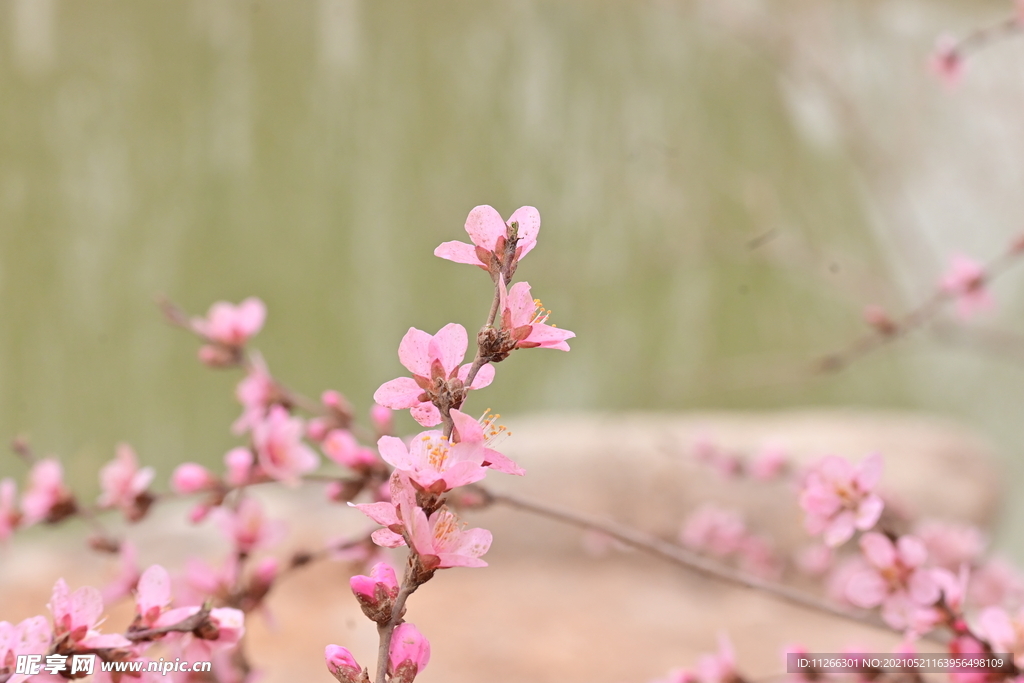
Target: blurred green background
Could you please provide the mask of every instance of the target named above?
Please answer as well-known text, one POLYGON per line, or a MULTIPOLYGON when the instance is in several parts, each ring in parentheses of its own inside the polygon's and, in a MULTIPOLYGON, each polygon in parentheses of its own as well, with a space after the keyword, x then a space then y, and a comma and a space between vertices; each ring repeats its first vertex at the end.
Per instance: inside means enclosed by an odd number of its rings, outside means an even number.
MULTIPOLYGON (((26 433, 40 452, 61 455, 82 490, 95 492, 95 471, 120 441, 131 442, 164 482, 174 461, 216 462, 235 442, 227 427, 240 410, 232 396, 237 373, 208 371, 195 362, 196 341, 164 323, 152 301, 161 293, 197 314, 219 299, 264 298, 271 314, 257 342, 275 374, 306 394, 338 388, 364 413, 378 384, 401 374, 396 345, 409 325, 432 331, 453 320, 474 331, 486 316, 490 285, 482 271, 433 258, 437 243, 466 237, 461 225, 472 206, 490 203, 506 216, 522 204, 538 206, 543 220, 539 246, 519 268, 559 325, 577 332, 570 355, 547 351, 517 354, 499 369, 496 385, 473 397, 472 411, 767 409, 821 405, 887 407, 938 412, 959 418, 993 439, 1022 483, 1020 395, 1024 374, 1016 359, 945 344, 926 331, 828 378, 812 375, 813 360, 861 335, 863 304, 879 303, 899 313, 928 294, 954 251, 988 260, 1024 227, 1021 44, 1000 43, 971 60, 964 84, 949 93, 924 68, 936 35, 991 23, 1010 11, 1009 2, 695 0, 676 2, 476 2, 3 0, 0 12, 0 438, 26 433)), ((1001 308, 977 325, 1013 331, 1021 312, 1018 274, 1010 273, 993 287, 1001 308)), ((1024 558, 1024 506, 1011 505, 1003 542, 1024 558)), ((20 462, 0 458, 0 475, 21 473, 20 462)))

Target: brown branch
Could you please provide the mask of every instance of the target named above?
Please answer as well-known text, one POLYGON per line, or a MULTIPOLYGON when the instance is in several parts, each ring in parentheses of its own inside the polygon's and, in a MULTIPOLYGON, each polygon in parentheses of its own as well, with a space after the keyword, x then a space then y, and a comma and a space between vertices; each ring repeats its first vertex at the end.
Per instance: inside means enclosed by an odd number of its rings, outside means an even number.
MULTIPOLYGON (((935 320, 948 304, 958 297, 961 293, 938 289, 922 303, 899 319, 885 321, 884 325, 876 326, 874 331, 856 340, 845 349, 822 357, 815 363, 815 371, 819 373, 835 372, 846 367, 854 361, 892 342, 897 340, 935 320)), ((1018 261, 1023 253, 1021 239, 1017 238, 1008 249, 985 266, 980 279, 980 286, 986 285, 1006 272, 1018 261)))
POLYGON ((181 632, 185 633, 195 631, 208 622, 212 608, 212 604, 209 600, 203 604, 199 611, 174 625, 140 630, 129 630, 125 635, 126 639, 135 642, 149 641, 171 632, 181 632))
MULTIPOLYGON (((780 600, 807 610, 828 615, 889 632, 902 633, 897 629, 893 629, 871 613, 849 610, 797 589, 751 575, 707 558, 654 536, 611 521, 512 495, 492 492, 478 487, 490 502, 532 513, 581 528, 600 532, 630 546, 657 556, 707 577, 744 588, 758 590, 780 600)), ((936 642, 945 642, 934 635, 923 636, 936 642)))

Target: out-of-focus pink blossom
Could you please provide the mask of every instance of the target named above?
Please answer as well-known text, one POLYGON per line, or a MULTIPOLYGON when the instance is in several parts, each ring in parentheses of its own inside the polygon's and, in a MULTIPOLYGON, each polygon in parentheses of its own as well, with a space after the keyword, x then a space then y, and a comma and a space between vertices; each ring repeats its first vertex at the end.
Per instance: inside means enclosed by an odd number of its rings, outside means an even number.
POLYGON ((699 464, 709 466, 726 480, 738 478, 742 470, 742 464, 739 458, 727 452, 708 436, 701 436, 694 440, 692 447, 693 459, 699 464))
POLYGON ((966 320, 978 312, 992 308, 994 302, 985 285, 986 274, 982 265, 972 259, 959 254, 953 256, 949 267, 941 280, 941 287, 943 291, 956 296, 957 300, 957 313, 960 318, 966 320))
POLYGON ((488 364, 482 366, 470 386, 464 386, 472 364, 458 365, 463 361, 469 343, 465 327, 452 323, 442 328, 435 336, 411 327, 399 345, 399 360, 410 372, 413 377, 401 377, 385 383, 378 388, 373 399, 379 404, 392 409, 411 409, 412 416, 423 426, 433 426, 440 423, 443 418, 431 399, 446 394, 461 394, 464 390, 484 388, 492 382, 495 368, 488 364))
POLYGON ((159 565, 152 565, 140 576, 136 593, 136 612, 142 623, 148 627, 153 625, 164 610, 168 608, 171 602, 171 579, 166 569, 159 565))
POLYGON ((442 243, 434 251, 435 256, 456 262, 479 266, 490 273, 493 281, 501 274, 509 281, 515 271, 518 261, 536 246, 540 225, 539 212, 534 207, 524 206, 516 210, 506 223, 492 206, 484 205, 473 208, 466 219, 465 228, 472 241, 472 245, 456 241, 442 243))
POLYGON ((710 503, 703 505, 688 516, 684 522, 680 537, 681 542, 687 547, 698 552, 706 552, 718 557, 724 557, 738 551, 747 533, 746 527, 739 513, 733 510, 727 510, 710 503))
POLYGON ((291 486, 298 486, 301 475, 316 469, 320 462, 315 452, 301 440, 304 434, 303 421, 299 418, 290 416, 283 406, 273 405, 266 418, 255 425, 252 430, 253 441, 260 466, 268 476, 291 486))
POLYGON ((932 568, 932 576, 942 592, 942 602, 956 615, 962 614, 964 602, 967 596, 967 591, 969 583, 970 570, 968 564, 963 564, 960 568, 959 572, 955 573, 943 567, 932 568))
POLYGON ((780 578, 783 568, 782 561, 770 541, 760 536, 748 535, 742 541, 738 549, 739 564, 740 568, 748 573, 765 578, 774 580, 780 578))
MULTIPOLYGON (((969 635, 962 635, 951 640, 948 646, 948 651, 950 655, 966 657, 984 655, 988 652, 984 645, 975 638, 969 635)), ((952 683, 985 683, 991 680, 989 674, 981 671, 950 671, 949 678, 952 683)), ((1000 650, 1001 653, 1007 650, 1000 650)))
POLYGON ((897 330, 898 326, 885 309, 877 305, 870 305, 864 308, 863 315, 864 321, 880 335, 887 336, 894 334, 897 330))
POLYGON ((831 547, 823 544, 815 544, 806 547, 797 552, 795 559, 795 564, 798 570, 810 577, 818 577, 824 574, 832 568, 834 559, 834 553, 831 547))
POLYGON ((121 543, 119 555, 119 569, 117 577, 101 589, 101 596, 104 603, 109 604, 119 600, 132 594, 136 587, 140 577, 140 571, 138 565, 138 555, 136 547, 131 541, 126 540, 121 543))
POLYGON ((719 636, 719 648, 717 653, 704 655, 699 659, 696 668, 697 676, 701 683, 733 683, 737 678, 735 663, 735 654, 731 643, 726 634, 722 633, 719 636))
POLYGON ((17 491, 16 482, 11 478, 5 478, 0 481, 0 542, 4 541, 10 537, 13 532, 18 526, 21 520, 21 514, 17 509, 17 501, 16 503, 17 491))
POLYGON ((1024 597, 1024 578, 1014 566, 1002 558, 994 558, 985 562, 974 570, 969 588, 969 595, 973 604, 983 607, 1003 605, 1009 603, 1019 603, 1024 597))
POLYGON ((770 481, 779 477, 785 470, 788 464, 786 453, 783 449, 777 446, 767 446, 756 453, 749 463, 748 469, 750 476, 759 481, 770 481))
POLYGON ((540 300, 532 297, 530 285, 526 282, 518 282, 506 291, 504 276, 499 276, 499 297, 500 301, 501 329, 508 337, 509 351, 515 348, 548 348, 569 351, 567 340, 576 336, 573 332, 546 324, 551 312, 542 307, 540 300))
POLYGON ((254 550, 272 545, 280 540, 284 532, 283 525, 279 522, 268 520, 259 501, 251 496, 242 498, 235 510, 224 507, 216 508, 217 520, 226 536, 233 541, 238 551, 242 553, 250 553, 254 550))
POLYGON ((392 412, 390 408, 375 403, 371 408, 370 413, 370 417, 378 436, 392 435, 394 427, 394 421, 392 412))
POLYGON ((869 455, 857 468, 844 459, 836 456, 828 456, 819 461, 807 474, 800 496, 800 505, 806 513, 805 526, 810 534, 823 534, 825 543, 833 547, 840 545, 852 537, 856 529, 867 530, 874 526, 881 515, 884 505, 882 499, 873 492, 881 477, 882 461, 880 454, 869 455))
POLYGON ((237 385, 235 393, 237 399, 243 407, 243 414, 232 424, 232 431, 237 434, 242 434, 250 430, 257 424, 262 421, 270 406, 279 399, 280 391, 260 353, 252 353, 246 377, 237 385))
POLYGON ((131 645, 130 641, 117 634, 104 635, 95 630, 103 611, 103 604, 100 592, 92 587, 83 587, 71 593, 64 579, 59 579, 55 585, 48 607, 53 617, 53 634, 56 639, 64 638, 73 643, 80 643, 84 648, 127 647, 131 645))
POLYGON ((333 461, 352 470, 364 470, 378 463, 379 459, 373 450, 359 444, 355 437, 350 431, 343 429, 333 429, 325 436, 321 447, 324 453, 333 461))
POLYGON ((417 674, 427 666, 430 658, 430 645, 428 641, 412 623, 404 622, 395 628, 390 645, 388 670, 393 683, 411 683, 417 674))
POLYGON ((222 301, 213 304, 205 318, 196 317, 192 321, 192 327, 194 331, 213 342, 231 347, 241 347, 262 328, 266 317, 266 307, 260 299, 251 296, 237 305, 222 301))
POLYGON ((931 563, 955 572, 964 564, 972 565, 981 558, 987 544, 984 533, 976 526, 964 523, 947 523, 931 520, 920 523, 915 530, 915 535, 923 541, 928 551, 928 556, 931 563))
POLYGON ((674 669, 665 676, 650 681, 647 683, 698 683, 698 679, 695 673, 684 669, 674 669))
POLYGON ((1018 613, 1015 617, 1011 617, 1006 610, 1000 607, 989 607, 982 611, 978 618, 980 635, 985 637, 995 652, 1014 654, 1014 661, 1017 666, 1024 666, 1024 611, 1018 613))
POLYGON ((362 668, 348 649, 338 645, 330 644, 325 649, 325 659, 328 670, 340 683, 359 683, 362 679, 362 668))
POLYGON ((172 474, 171 481, 171 487, 174 492, 180 495, 186 495, 214 488, 220 480, 207 469, 197 463, 187 462, 177 466, 172 474))
POLYGON ((121 444, 117 446, 115 459, 104 466, 100 471, 101 494, 98 501, 99 506, 106 508, 119 507, 131 518, 139 497, 143 495, 155 476, 155 470, 151 467, 139 468, 136 454, 129 444, 121 444))
POLYGON ((247 448, 238 447, 227 452, 224 457, 224 461, 227 472, 226 476, 228 484, 236 487, 244 485, 251 481, 255 462, 255 457, 251 450, 247 448))
MULTIPOLYGON (((53 636, 50 625, 44 616, 35 616, 24 620, 16 625, 0 620, 0 671, 8 667, 12 673, 7 683, 22 683, 30 679, 28 675, 13 673, 16 666, 17 658, 22 655, 44 655, 48 653, 53 636)), ((41 678, 33 675, 32 680, 41 678)))
POLYGON ((928 61, 929 68, 941 81, 945 85, 951 88, 957 85, 962 78, 964 67, 964 60, 956 38, 949 35, 943 35, 938 38, 928 61))
POLYGON ((893 628, 908 629, 921 633, 933 626, 940 616, 933 607, 940 597, 940 588, 933 575, 933 571, 923 566, 927 557, 927 551, 921 540, 911 536, 901 536, 895 544, 885 535, 875 532, 868 532, 861 537, 860 546, 869 566, 851 577, 846 589, 848 599, 857 606, 871 608, 881 605, 883 619, 893 628))
POLYGON ((48 458, 35 462, 29 474, 29 486, 23 494, 21 503, 24 524, 29 525, 46 520, 54 521, 64 515, 63 508, 73 507, 73 495, 64 483, 62 466, 57 460, 48 458))

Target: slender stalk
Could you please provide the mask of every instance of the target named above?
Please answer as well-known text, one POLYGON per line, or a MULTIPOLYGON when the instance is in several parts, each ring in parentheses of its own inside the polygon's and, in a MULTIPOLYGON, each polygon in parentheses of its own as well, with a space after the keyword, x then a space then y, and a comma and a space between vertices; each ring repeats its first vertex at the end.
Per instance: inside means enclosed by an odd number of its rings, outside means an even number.
POLYGON ((413 578, 415 565, 419 561, 414 551, 410 545, 410 554, 402 585, 393 606, 390 620, 382 625, 378 625, 379 645, 375 683, 385 683, 390 651, 390 646, 395 628, 402 622, 405 609, 405 604, 408 598, 419 586, 413 578))
MULTIPOLYGON (((886 631, 900 633, 869 613, 848 610, 800 590, 745 573, 709 559, 651 535, 614 522, 566 509, 512 495, 485 491, 490 501, 582 528, 601 532, 625 544, 652 554, 708 577, 745 588, 758 590, 781 600, 805 609, 886 631)), ((935 642, 945 642, 937 636, 928 634, 924 637, 935 642)))

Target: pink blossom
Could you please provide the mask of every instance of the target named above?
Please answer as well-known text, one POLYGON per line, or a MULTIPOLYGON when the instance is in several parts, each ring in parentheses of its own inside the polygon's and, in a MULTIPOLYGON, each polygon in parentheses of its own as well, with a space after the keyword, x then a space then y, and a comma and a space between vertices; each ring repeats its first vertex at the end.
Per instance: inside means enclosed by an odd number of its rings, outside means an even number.
POLYGON ((717 653, 704 655, 699 659, 696 669, 697 676, 701 683, 731 683, 738 678, 735 665, 735 654, 731 643, 726 634, 722 633, 719 636, 719 649, 717 653))
POLYGON ((137 499, 144 494, 155 476, 153 467, 139 468, 136 454, 129 444, 121 444, 117 446, 115 459, 104 466, 100 471, 101 494, 97 504, 103 508, 120 507, 130 518, 137 507, 137 499))
MULTIPOLYGON (((409 448, 399 438, 387 436, 381 437, 377 445, 382 459, 397 469, 407 474, 411 480, 423 490, 438 493, 481 480, 485 477, 487 470, 482 464, 484 456, 483 441, 462 441, 453 445, 441 431, 429 430, 414 437, 409 448)), ((451 410, 452 417, 476 422, 458 411, 451 410)))
POLYGON ((132 542, 126 540, 121 543, 119 558, 119 572, 116 578, 101 589, 101 595, 103 602, 107 604, 112 603, 130 595, 136 587, 140 577, 140 572, 138 566, 138 556, 136 547, 132 542))
POLYGON ((171 487, 174 492, 181 495, 186 495, 214 488, 219 482, 216 476, 203 466, 190 462, 186 462, 177 466, 172 474, 171 481, 171 487))
POLYGON ((866 608, 882 606, 882 617, 892 628, 907 629, 920 633, 931 628, 940 615, 931 607, 940 599, 940 588, 931 570, 922 566, 927 558, 927 551, 921 540, 911 536, 901 536, 895 544, 885 535, 875 532, 868 532, 861 537, 860 546, 869 566, 851 576, 846 588, 847 597, 855 605, 866 608))
POLYGON ((394 683, 411 683, 417 674, 425 668, 430 658, 430 645, 428 641, 412 623, 404 622, 394 629, 390 645, 388 670, 391 676, 390 680, 394 683))
POLYGON ((383 547, 394 548, 406 544, 402 534, 405 530, 405 511, 410 511, 417 508, 415 490, 407 475, 397 468, 392 474, 389 480, 390 501, 361 504, 348 503, 385 528, 376 530, 372 535, 373 542, 383 547))
POLYGON ((740 514, 709 503, 702 506, 686 517, 680 536, 681 543, 690 549, 700 552, 706 552, 718 557, 724 557, 738 551, 746 535, 746 528, 740 514))
POLYGON ((882 499, 872 492, 881 477, 882 461, 880 454, 873 454, 867 458, 856 468, 843 458, 829 456, 819 461, 806 476, 800 498, 800 505, 807 514, 805 525, 809 533, 817 535, 823 533, 826 544, 833 547, 840 545, 850 539, 856 529, 867 530, 876 525, 884 506, 882 499))
POLYGON ((490 365, 482 365, 471 386, 466 387, 464 383, 468 376, 472 364, 459 365, 464 358, 468 345, 467 331, 460 325, 452 323, 442 328, 435 336, 411 327, 399 345, 399 360, 412 373, 412 377, 401 377, 382 384, 374 394, 374 399, 378 404, 394 409, 411 409, 412 416, 423 426, 432 426, 441 422, 441 415, 433 401, 444 397, 450 405, 459 405, 466 389, 482 389, 490 384, 494 376, 494 368, 490 365))
POLYGON ((63 579, 59 579, 55 585, 48 607, 53 617, 53 634, 55 639, 66 638, 72 642, 81 644, 84 648, 127 647, 131 645, 130 641, 117 634, 102 635, 94 629, 103 613, 103 604, 100 592, 92 587, 83 587, 72 593, 63 579))
POLYGON ((1020 612, 1014 617, 1010 617, 1006 610, 1000 607, 988 607, 979 614, 979 629, 981 633, 988 641, 995 652, 1008 653, 1014 653, 1014 662, 1019 666, 1024 666, 1024 611, 1020 612))
POLYGON ((937 40, 928 62, 930 70, 948 87, 952 88, 958 84, 962 78, 964 66, 963 56, 959 49, 959 44, 955 37, 947 35, 942 35, 937 40))
POLYGON ((371 408, 370 413, 370 417, 376 431, 379 436, 392 434, 394 427, 394 421, 391 409, 375 403, 371 408))
POLYGON ((1014 566, 1002 558, 992 558, 975 569, 969 588, 970 597, 973 603, 979 606, 998 606, 1009 602, 1016 603, 1024 598, 1024 578, 1014 566))
POLYGON ((472 241, 472 245, 456 241, 442 243, 433 251, 436 256, 459 263, 476 265, 488 271, 496 282, 498 274, 503 274, 506 281, 510 280, 515 271, 518 261, 536 246, 540 223, 539 213, 534 207, 524 206, 516 210, 506 223, 492 206, 482 205, 474 208, 467 217, 465 228, 472 241))
POLYGON ((250 449, 239 447, 231 450, 226 453, 224 457, 224 461, 227 471, 227 481, 229 485, 237 487, 249 483, 252 477, 255 460, 254 455, 250 449))
POLYGON ((480 528, 466 529, 454 513, 443 507, 427 517, 423 509, 418 507, 411 509, 403 505, 402 516, 413 548, 420 557, 420 561, 425 569, 446 568, 459 566, 472 567, 488 566, 480 557, 488 551, 492 541, 492 535, 490 531, 480 528))
MULTIPOLYGON (((0 621, 0 670, 9 669, 12 673, 7 683, 21 683, 29 679, 29 675, 13 673, 19 655, 44 655, 48 653, 53 636, 50 626, 45 617, 41 616, 35 616, 24 620, 17 625, 13 625, 8 622, 0 621)), ((42 679, 38 676, 33 676, 31 680, 42 679)))
POLYGON ((379 460, 373 450, 359 444, 350 431, 345 429, 334 429, 326 434, 321 447, 324 453, 333 461, 352 470, 365 470, 377 464, 379 460))
POLYGON ((832 548, 823 544, 814 544, 806 547, 797 552, 795 560, 796 567, 804 574, 811 577, 817 577, 826 573, 833 566, 834 554, 832 548))
POLYGON ((29 474, 29 486, 23 494, 21 503, 24 525, 30 525, 44 520, 52 521, 63 516, 61 509, 73 505, 73 497, 63 480, 63 470, 61 465, 56 459, 43 459, 34 464, 29 474))
POLYGON ((251 496, 243 497, 234 511, 224 507, 216 509, 217 520, 226 536, 233 541, 238 551, 242 553, 250 553, 254 550, 272 545, 280 540, 284 531, 282 524, 268 520, 259 501, 251 496))
POLYGON ((325 659, 328 670, 340 683, 359 683, 362 679, 362 669, 348 649, 341 646, 330 644, 325 649, 325 659))
POLYGON ((770 579, 777 579, 781 576, 783 568, 781 560, 770 541, 760 536, 748 535, 742 541, 738 549, 739 567, 750 574, 770 579))
POLYGON ((976 526, 964 523, 946 523, 933 520, 927 520, 918 525, 914 534, 923 541, 927 548, 930 560, 934 565, 943 567, 955 572, 964 564, 973 564, 980 559, 987 543, 983 532, 976 526))
POLYGON ((760 450, 749 463, 749 473, 755 479, 761 481, 768 481, 776 479, 783 473, 787 466, 787 457, 784 450, 776 446, 769 446, 760 450))
POLYGON ((575 333, 546 324, 551 312, 542 307, 540 300, 532 297, 530 285, 526 282, 515 283, 510 289, 506 290, 504 278, 502 275, 499 279, 499 288, 501 319, 501 330, 508 338, 506 345, 509 351, 516 348, 551 348, 566 351, 570 351, 566 340, 575 337, 575 333))
POLYGON ((246 376, 237 386, 235 393, 237 400, 243 405, 243 414, 232 424, 232 431, 237 434, 242 434, 250 430, 263 419, 270 405, 277 401, 279 396, 279 390, 265 362, 260 354, 252 353, 246 376))
POLYGON ((941 567, 933 568, 932 577, 941 589, 942 595, 942 602, 956 615, 962 614, 964 601, 966 599, 970 573, 969 565, 964 564, 956 574, 949 570, 941 567))
POLYGON ((275 479, 292 486, 298 486, 301 475, 318 468, 319 460, 315 452, 302 442, 304 431, 302 419, 291 416, 283 406, 273 405, 265 419, 254 426, 252 432, 253 441, 260 466, 266 474, 275 479))
POLYGON ((166 569, 159 565, 151 565, 141 576, 138 582, 136 597, 136 612, 142 623, 148 627, 152 626, 171 603, 171 582, 170 577, 166 569))
POLYGON ((262 328, 266 317, 266 307, 260 299, 251 296, 237 305, 222 301, 213 304, 205 318, 196 317, 192 321, 192 327, 194 331, 213 342, 231 347, 241 347, 262 328))
POLYGON ((954 255, 949 268, 941 279, 941 289, 948 294, 955 295, 957 299, 957 314, 964 321, 980 311, 992 308, 994 303, 985 285, 986 274, 982 265, 972 259, 962 255, 954 255))
MULTIPOLYGON (((243 611, 233 608, 213 608, 209 614, 210 624, 214 627, 211 636, 194 637, 192 633, 184 634, 183 649, 188 650, 190 645, 195 645, 191 650, 196 654, 191 657, 195 660, 209 660, 214 652, 236 646, 245 632, 243 611)), ((178 624, 199 612, 202 607, 196 606, 190 606, 170 609, 162 613, 152 626, 162 628, 178 624)))
POLYGON ((5 478, 0 481, 0 542, 4 541, 10 537, 13 532, 18 526, 21 520, 21 515, 18 511, 16 505, 17 488, 16 483, 12 478, 5 478))
POLYGON ((647 683, 698 683, 697 676, 691 671, 683 669, 674 669, 665 676, 660 678, 651 680, 647 683))
POLYGON ((452 411, 453 421, 453 438, 460 443, 471 443, 482 442, 484 456, 483 465, 499 472, 520 476, 525 475, 525 470, 507 456, 489 447, 497 444, 507 436, 511 435, 504 425, 496 424, 501 414, 492 414, 488 408, 477 421, 467 417, 463 414, 455 415, 456 411, 452 411))
MULTIPOLYGON (((988 652, 985 646, 975 638, 969 635, 961 635, 949 641, 948 652, 955 656, 960 655, 966 657, 973 655, 984 655, 988 652)), ((952 683, 986 683, 993 679, 986 672, 976 671, 953 670, 948 674, 952 683)), ((1019 677, 1012 680, 1018 681, 1019 677)))

